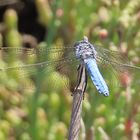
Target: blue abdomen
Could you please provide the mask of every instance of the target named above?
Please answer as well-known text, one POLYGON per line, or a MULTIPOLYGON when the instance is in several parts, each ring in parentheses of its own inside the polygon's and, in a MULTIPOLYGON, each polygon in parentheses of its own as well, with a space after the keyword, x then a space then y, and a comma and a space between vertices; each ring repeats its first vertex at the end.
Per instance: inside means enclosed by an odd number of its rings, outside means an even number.
POLYGON ((86 67, 87 70, 91 78, 93 83, 97 89, 99 93, 104 95, 105 96, 109 96, 109 92, 108 87, 100 72, 96 63, 96 60, 93 58, 88 58, 84 60, 86 67))

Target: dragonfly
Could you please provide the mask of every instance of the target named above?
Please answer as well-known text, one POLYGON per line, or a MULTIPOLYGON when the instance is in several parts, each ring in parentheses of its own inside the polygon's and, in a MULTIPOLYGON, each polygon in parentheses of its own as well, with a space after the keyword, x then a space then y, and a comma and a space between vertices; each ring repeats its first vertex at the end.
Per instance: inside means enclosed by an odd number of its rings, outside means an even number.
MULTIPOLYGON (((99 47, 94 45, 89 42, 87 37, 85 36, 82 41, 78 41, 71 46, 60 48, 56 47, 48 48, 35 48, 31 49, 23 48, 14 48, 6 47, 0 48, 0 53, 1 51, 2 57, 6 60, 4 61, 10 62, 13 57, 12 54, 17 55, 26 60, 25 55, 36 58, 34 59, 38 61, 22 64, 13 64, 9 66, 0 67, 0 72, 16 70, 30 69, 31 70, 34 68, 44 69, 44 67, 49 70, 49 67, 56 66, 58 70, 62 70, 62 72, 65 68, 63 67, 66 65, 72 69, 66 68, 71 71, 73 69, 78 68, 75 66, 81 64, 85 66, 86 70, 90 77, 97 90, 100 94, 105 96, 109 96, 109 88, 99 69, 99 65, 104 65, 113 68, 116 72, 116 70, 123 71, 127 69, 136 70, 140 70, 140 67, 130 64, 130 62, 121 54, 119 52, 113 51, 99 47), (51 59, 50 55, 52 55, 51 59), (10 56, 9 60, 8 56, 10 56)), ((110 73, 109 70, 108 73, 110 73)), ((83 75, 78 75, 81 76, 83 75)))

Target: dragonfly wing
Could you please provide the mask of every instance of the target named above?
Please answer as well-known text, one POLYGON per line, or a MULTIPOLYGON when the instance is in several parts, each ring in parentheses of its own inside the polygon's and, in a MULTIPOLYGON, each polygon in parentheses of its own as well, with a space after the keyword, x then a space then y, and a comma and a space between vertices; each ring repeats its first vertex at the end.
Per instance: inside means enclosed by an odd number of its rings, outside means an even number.
POLYGON ((97 60, 103 64, 110 65, 112 65, 116 71, 120 71, 120 72, 128 70, 132 71, 138 69, 136 70, 140 70, 140 67, 138 66, 133 65, 130 61, 127 56, 118 51, 111 51, 107 49, 106 49, 96 46, 95 49, 97 52, 97 60))
POLYGON ((57 71, 58 73, 58 71, 62 74, 68 74, 66 73, 71 69, 67 70, 69 65, 74 67, 71 68, 73 69, 76 69, 75 64, 76 66, 77 61, 74 56, 73 48, 65 47, 67 48, 53 48, 36 50, 28 49, 16 49, 15 54, 14 51, 15 48, 5 48, 0 50, 2 55, 2 59, 4 60, 6 67, 4 67, 4 66, 0 68, 0 73, 2 73, 6 72, 8 75, 8 77, 15 77, 15 76, 19 79, 21 79, 27 77, 34 77, 38 71, 46 73, 57 71), (14 57, 13 58, 13 59, 10 58, 14 57))
MULTIPOLYGON (((134 78, 139 75, 138 74, 140 71, 140 67, 132 65, 126 56, 122 54, 121 53, 116 51, 112 51, 96 46, 95 47, 96 52, 97 50, 97 54, 96 58, 99 63, 101 70, 103 67, 103 72, 106 71, 105 74, 106 72, 105 76, 108 77, 110 77, 110 80, 112 76, 114 80, 115 81, 117 81, 118 81, 118 79, 120 79, 120 75, 123 76, 127 75, 128 79, 130 78, 128 77, 132 77, 134 78)), ((115 83, 116 87, 121 86, 119 82, 117 82, 117 84, 116 83, 116 82, 115 83)), ((114 85, 112 79, 110 83, 114 85)), ((110 81, 109 79, 108 81, 110 81)))

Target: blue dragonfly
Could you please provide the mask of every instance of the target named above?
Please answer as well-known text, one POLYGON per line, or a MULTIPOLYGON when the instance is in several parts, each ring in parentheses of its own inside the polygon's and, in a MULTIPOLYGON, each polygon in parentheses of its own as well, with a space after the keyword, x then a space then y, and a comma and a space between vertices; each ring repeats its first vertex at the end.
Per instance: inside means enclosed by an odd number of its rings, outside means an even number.
POLYGON ((135 70, 140 70, 140 67, 135 66, 130 64, 128 60, 122 55, 118 52, 112 51, 96 46, 93 45, 89 42, 87 37, 84 37, 84 39, 75 43, 71 46, 62 48, 53 48, 55 47, 49 48, 38 48, 34 49, 20 48, 16 48, 4 47, 0 49, 2 55, 5 60, 5 61, 10 62, 10 60, 12 57, 12 53, 17 55, 21 57, 26 60, 25 57, 26 55, 31 57, 35 57, 37 61, 29 63, 18 64, 14 65, 13 62, 11 66, 1 67, 0 70, 1 72, 6 71, 29 69, 32 71, 33 68, 38 68, 42 70, 45 66, 45 68, 48 69, 54 65, 55 65, 58 70, 62 70, 62 72, 65 68, 64 66, 66 65, 72 69, 67 68, 70 70, 70 71, 75 68, 77 67, 75 66, 81 64, 85 66, 88 73, 91 78, 92 81, 99 93, 105 96, 109 96, 109 90, 108 86, 99 70, 97 62, 98 63, 102 65, 106 65, 114 69, 114 70, 125 71, 126 69, 135 70), (7 59, 9 54, 10 58, 10 59, 7 59), (48 57, 52 54, 52 58, 48 57))

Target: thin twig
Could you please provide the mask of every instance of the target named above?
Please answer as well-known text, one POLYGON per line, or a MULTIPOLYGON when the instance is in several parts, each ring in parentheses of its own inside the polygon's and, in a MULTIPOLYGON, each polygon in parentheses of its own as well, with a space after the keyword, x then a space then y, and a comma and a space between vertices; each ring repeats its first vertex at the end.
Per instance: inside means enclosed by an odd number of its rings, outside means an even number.
POLYGON ((86 88, 87 82, 87 78, 85 66, 82 64, 81 64, 78 69, 77 85, 75 88, 75 90, 73 96, 72 112, 71 117, 70 127, 69 131, 69 135, 68 140, 78 140, 78 137, 81 125, 81 118, 82 106, 82 102, 84 95, 85 90, 86 88))
POLYGON ((86 138, 86 131, 84 122, 82 118, 81 119, 81 127, 80 131, 81 129, 80 134, 80 138, 79 139, 81 140, 85 140, 86 138))

